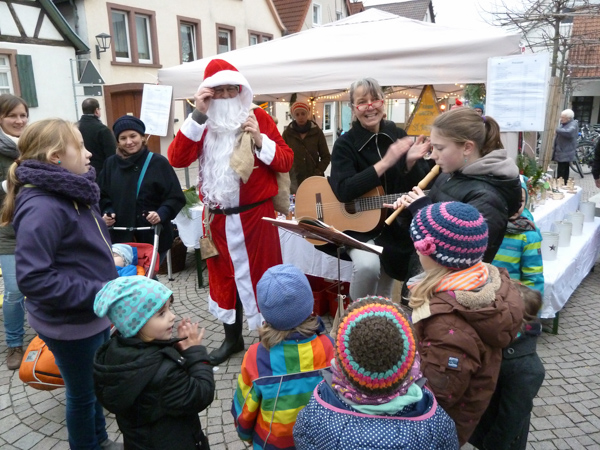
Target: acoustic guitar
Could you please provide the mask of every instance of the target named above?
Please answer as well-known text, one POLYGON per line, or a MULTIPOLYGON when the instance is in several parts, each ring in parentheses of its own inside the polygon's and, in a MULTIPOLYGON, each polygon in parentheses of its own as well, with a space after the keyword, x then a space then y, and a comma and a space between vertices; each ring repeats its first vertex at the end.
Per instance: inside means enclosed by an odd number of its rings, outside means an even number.
POLYGON ((351 202, 343 203, 339 201, 333 192, 326 177, 313 176, 304 180, 298 188, 295 199, 295 214, 297 218, 307 217, 320 220, 340 231, 346 231, 367 232, 372 230, 383 223, 386 213, 383 204, 390 204, 396 201, 404 193, 383 195, 383 187, 377 187, 351 202))

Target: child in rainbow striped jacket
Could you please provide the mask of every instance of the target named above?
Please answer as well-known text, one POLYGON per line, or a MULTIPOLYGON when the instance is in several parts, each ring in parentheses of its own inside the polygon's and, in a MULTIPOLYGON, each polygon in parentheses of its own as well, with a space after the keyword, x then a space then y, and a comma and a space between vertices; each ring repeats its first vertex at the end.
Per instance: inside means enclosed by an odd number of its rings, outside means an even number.
POLYGON ((330 366, 334 353, 332 340, 325 332, 325 327, 320 317, 312 315, 314 299, 310 285, 305 275, 293 265, 278 265, 267 270, 257 285, 257 295, 258 305, 266 323, 259 330, 261 342, 252 345, 245 354, 238 379, 238 385, 233 399, 232 412, 238 434, 243 441, 253 441, 254 449, 271 449, 294 448, 292 431, 298 412, 305 407, 315 386, 322 380, 319 370, 330 366))
POLYGON ((522 199, 521 207, 517 213, 509 219, 504 239, 492 262, 493 266, 506 268, 511 278, 519 281, 530 288, 538 290, 543 298, 544 290, 543 261, 541 254, 541 245, 542 237, 539 228, 535 225, 533 216, 526 206, 528 199, 527 178, 521 175, 522 199))

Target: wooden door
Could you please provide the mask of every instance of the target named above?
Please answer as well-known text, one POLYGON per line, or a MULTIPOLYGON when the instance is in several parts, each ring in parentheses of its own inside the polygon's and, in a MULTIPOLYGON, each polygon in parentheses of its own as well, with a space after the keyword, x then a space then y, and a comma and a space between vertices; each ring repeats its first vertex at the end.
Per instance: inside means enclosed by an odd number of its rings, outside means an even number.
MULTIPOLYGON (((132 115, 138 118, 140 117, 142 100, 143 84, 139 83, 128 83, 126 84, 107 86, 104 87, 106 107, 106 114, 107 124, 111 129, 116 119, 124 115, 132 115)), ((147 146, 151 152, 161 154, 160 137, 153 136, 147 140, 147 146)))

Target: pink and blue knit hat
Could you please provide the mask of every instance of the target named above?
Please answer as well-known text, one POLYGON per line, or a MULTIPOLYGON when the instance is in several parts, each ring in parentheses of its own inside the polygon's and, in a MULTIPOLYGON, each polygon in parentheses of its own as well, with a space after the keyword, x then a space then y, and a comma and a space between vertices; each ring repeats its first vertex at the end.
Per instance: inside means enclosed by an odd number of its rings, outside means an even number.
POLYGON ((445 202, 430 205, 419 210, 412 220, 410 234, 416 250, 420 253, 430 257, 439 264, 447 268, 455 270, 461 270, 471 267, 482 260, 488 244, 488 226, 479 211, 471 205, 459 202, 445 202))
POLYGON ((382 297, 369 296, 352 303, 346 312, 338 328, 335 344, 336 363, 349 383, 358 390, 368 395, 380 395, 393 393, 399 389, 406 378, 410 375, 417 351, 414 331, 408 319, 402 312, 398 305, 382 297))

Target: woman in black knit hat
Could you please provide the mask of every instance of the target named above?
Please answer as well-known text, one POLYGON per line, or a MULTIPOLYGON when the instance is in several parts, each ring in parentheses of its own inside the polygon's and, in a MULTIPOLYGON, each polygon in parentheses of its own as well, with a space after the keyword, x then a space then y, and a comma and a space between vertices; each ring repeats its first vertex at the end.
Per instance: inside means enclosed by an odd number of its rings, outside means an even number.
MULTIPOLYGON (((98 180, 101 191, 100 208, 107 226, 124 227, 145 227, 162 224, 163 228, 161 233, 158 251, 162 262, 173 241, 173 230, 171 222, 185 204, 185 199, 177 176, 166 158, 159 154, 152 154, 146 146, 145 125, 141 120, 133 116, 125 115, 115 121, 113 128, 117 142, 117 153, 107 159, 98 180)), ((111 238, 113 243, 129 242, 134 241, 148 243, 153 243, 153 231, 127 231, 111 230, 111 238)))

